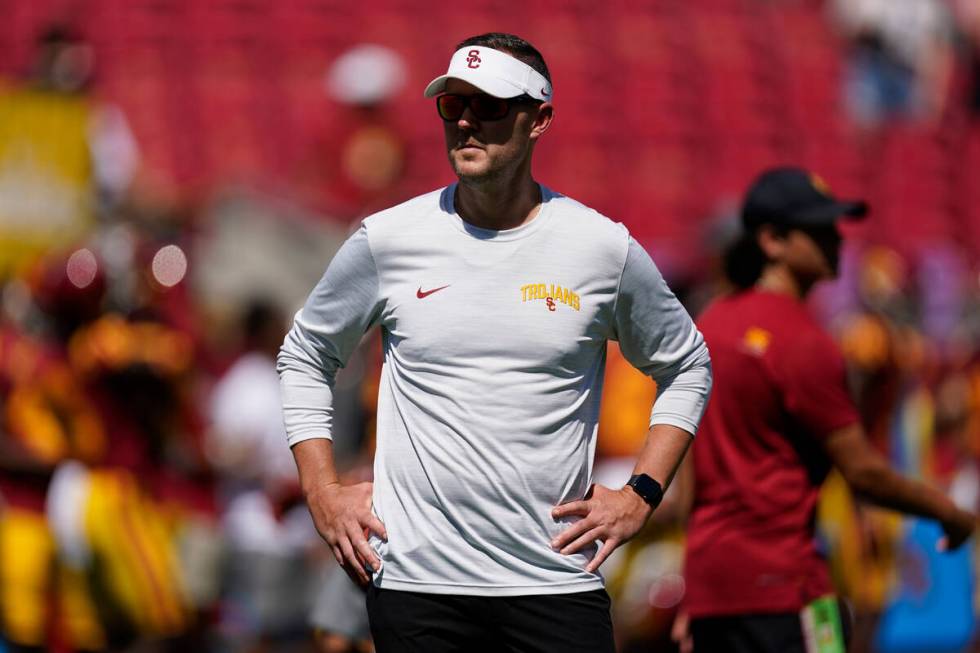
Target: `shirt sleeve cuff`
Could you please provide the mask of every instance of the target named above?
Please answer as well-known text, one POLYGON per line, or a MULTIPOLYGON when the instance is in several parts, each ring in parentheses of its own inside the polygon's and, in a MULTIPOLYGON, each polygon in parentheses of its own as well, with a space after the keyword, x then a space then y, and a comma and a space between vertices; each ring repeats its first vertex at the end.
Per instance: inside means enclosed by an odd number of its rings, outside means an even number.
POLYGON ((682 416, 670 414, 659 414, 655 412, 651 415, 650 426, 651 428, 656 425, 668 425, 677 427, 693 435, 696 435, 698 423, 682 416))
POLYGON ((333 440, 332 435, 326 432, 321 430, 317 431, 301 432, 287 437, 287 443, 290 448, 297 444, 304 441, 314 439, 324 439, 333 440))

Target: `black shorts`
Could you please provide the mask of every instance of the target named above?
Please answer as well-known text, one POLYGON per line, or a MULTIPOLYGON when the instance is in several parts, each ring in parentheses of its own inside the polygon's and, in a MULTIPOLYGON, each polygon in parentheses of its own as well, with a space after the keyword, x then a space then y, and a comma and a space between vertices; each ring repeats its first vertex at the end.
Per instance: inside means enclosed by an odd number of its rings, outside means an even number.
POLYGON ((773 614, 743 615, 692 619, 690 625, 694 653, 807 653, 801 621, 798 613, 773 614))
MULTIPOLYGON (((694 653, 730 652, 735 653, 807 653, 806 637, 799 613, 779 613, 775 614, 760 614, 692 619, 690 626, 694 653)), ((846 610, 841 612, 842 638, 841 647, 845 649, 851 634, 851 624, 846 610)))
POLYGON ((490 597, 431 594, 379 589, 370 584, 367 591, 367 606, 370 625, 377 653, 491 653, 615 653, 610 612, 610 599, 604 590, 565 594, 510 597, 490 597))

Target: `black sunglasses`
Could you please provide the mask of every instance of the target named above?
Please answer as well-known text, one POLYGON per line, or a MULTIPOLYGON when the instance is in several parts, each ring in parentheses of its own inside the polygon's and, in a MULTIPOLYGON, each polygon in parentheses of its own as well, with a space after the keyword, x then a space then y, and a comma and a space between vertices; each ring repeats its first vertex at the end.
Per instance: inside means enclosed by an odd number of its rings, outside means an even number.
POLYGON ((437 97, 436 101, 438 113, 443 120, 451 122, 459 120, 468 106, 475 117, 480 120, 487 121, 499 120, 507 116, 513 104, 540 104, 541 102, 525 94, 512 98, 499 98, 485 94, 464 95, 458 94, 444 94, 437 97))

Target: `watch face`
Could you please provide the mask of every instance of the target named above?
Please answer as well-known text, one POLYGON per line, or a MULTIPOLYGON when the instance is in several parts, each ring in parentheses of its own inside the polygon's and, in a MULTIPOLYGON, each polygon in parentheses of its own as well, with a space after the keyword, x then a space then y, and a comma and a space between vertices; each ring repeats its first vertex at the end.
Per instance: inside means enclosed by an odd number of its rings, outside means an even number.
POLYGON ((663 490, 658 482, 645 474, 632 476, 628 483, 646 503, 655 508, 659 505, 663 495, 663 490))

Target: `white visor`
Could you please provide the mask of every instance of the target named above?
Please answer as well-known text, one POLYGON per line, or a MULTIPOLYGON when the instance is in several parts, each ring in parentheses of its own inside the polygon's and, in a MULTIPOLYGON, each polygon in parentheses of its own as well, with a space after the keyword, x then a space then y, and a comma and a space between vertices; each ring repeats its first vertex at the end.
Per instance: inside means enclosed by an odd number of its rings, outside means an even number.
POLYGON ((540 101, 552 101, 552 87, 545 77, 523 62, 503 52, 483 46, 469 46, 456 51, 451 60, 447 73, 434 79, 425 89, 424 97, 433 97, 445 91, 447 80, 451 78, 464 81, 495 97, 510 98, 525 94, 540 101))

